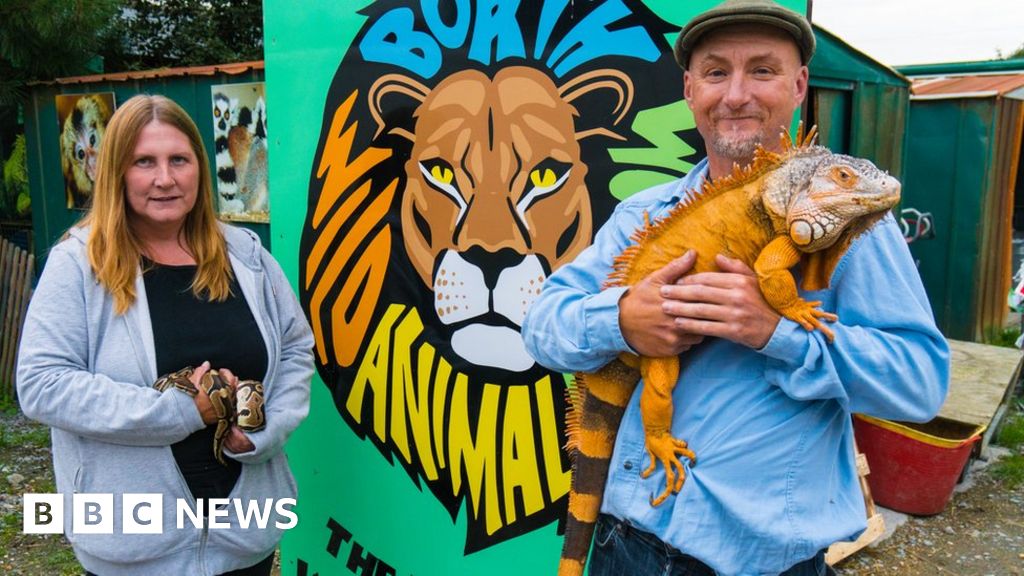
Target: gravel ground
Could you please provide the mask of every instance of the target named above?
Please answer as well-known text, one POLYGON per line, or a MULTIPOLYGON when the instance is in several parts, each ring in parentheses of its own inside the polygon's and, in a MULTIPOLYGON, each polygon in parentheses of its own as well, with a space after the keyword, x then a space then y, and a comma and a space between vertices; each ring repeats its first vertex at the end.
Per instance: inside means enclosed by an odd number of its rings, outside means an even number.
MULTIPOLYGON (((835 568, 843 576, 1024 576, 1024 483, 1010 489, 991 474, 992 462, 975 462, 968 480, 958 486, 944 512, 932 517, 911 517, 883 509, 887 526, 887 534, 877 542, 839 563, 835 568)), ((1009 451, 992 447, 993 459, 1007 455, 1009 451)))
MULTIPOLYGON (((916 518, 885 511, 890 535, 839 563, 836 568, 841 576, 1024 576, 1024 484, 1010 489, 992 475, 990 463, 978 462, 966 482, 961 485, 944 512, 938 516, 916 518)), ((54 492, 50 458, 48 429, 10 411, 0 411, 0 573, 12 576, 79 575, 82 571, 62 536, 26 535, 21 533, 21 494, 27 492, 54 492)), ((995 455, 1008 453, 997 449, 995 455)))

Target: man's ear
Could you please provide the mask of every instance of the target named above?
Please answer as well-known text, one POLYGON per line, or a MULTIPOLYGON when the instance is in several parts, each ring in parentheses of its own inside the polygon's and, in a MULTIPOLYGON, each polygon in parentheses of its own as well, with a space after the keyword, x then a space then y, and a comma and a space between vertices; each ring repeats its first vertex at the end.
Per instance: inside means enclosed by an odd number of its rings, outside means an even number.
POLYGON ((407 139, 411 142, 415 142, 415 135, 410 131, 399 126, 395 126, 393 122, 389 122, 387 116, 392 116, 392 112, 400 110, 402 106, 385 107, 383 103, 384 97, 393 94, 398 94, 406 99, 414 102, 413 109, 421 105, 430 92, 429 88, 419 82, 401 74, 389 74, 379 78, 371 87, 368 94, 368 106, 372 116, 377 125, 377 129, 374 135, 375 140, 389 125, 393 126, 387 132, 407 139))
POLYGON ((691 101, 692 95, 692 91, 691 84, 692 76, 689 70, 684 70, 683 77, 683 84, 684 88, 683 91, 684 99, 688 102, 688 106, 691 101))
POLYGON ((797 104, 798 106, 803 103, 808 93, 809 71, 807 66, 801 66, 796 79, 796 88, 797 104))

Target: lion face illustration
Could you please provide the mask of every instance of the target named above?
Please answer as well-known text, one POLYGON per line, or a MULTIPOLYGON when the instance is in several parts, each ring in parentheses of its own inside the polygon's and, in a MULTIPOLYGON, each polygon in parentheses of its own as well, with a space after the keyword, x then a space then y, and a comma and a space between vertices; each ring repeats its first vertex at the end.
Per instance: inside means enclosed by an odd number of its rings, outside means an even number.
POLYGON ((386 95, 396 93, 421 101, 414 113, 415 132, 393 127, 389 132, 409 139, 414 144, 405 167, 407 182, 400 209, 405 249, 422 282, 433 291, 436 319, 450 330, 452 350, 473 364, 518 372, 530 369, 535 363, 525 350, 519 332, 526 310, 539 293, 542 283, 551 272, 578 255, 590 242, 592 231, 591 203, 585 182, 587 166, 581 161, 579 139, 596 134, 615 137, 605 128, 577 132, 574 98, 597 89, 613 89, 618 97, 616 123, 629 106, 632 86, 622 73, 606 69, 585 74, 558 87, 546 74, 529 67, 508 67, 497 72, 492 79, 480 71, 464 70, 449 76, 431 90, 405 76, 391 75, 380 78, 369 93, 379 133, 387 128, 380 103, 386 95))

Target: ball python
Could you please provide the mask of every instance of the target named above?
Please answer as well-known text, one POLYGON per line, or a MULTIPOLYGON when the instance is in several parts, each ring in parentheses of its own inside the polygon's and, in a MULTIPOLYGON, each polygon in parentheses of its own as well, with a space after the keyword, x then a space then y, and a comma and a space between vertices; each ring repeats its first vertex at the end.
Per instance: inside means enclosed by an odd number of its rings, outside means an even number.
MULTIPOLYGON (((263 429, 265 425, 264 400, 264 390, 261 382, 254 380, 241 380, 234 389, 220 374, 217 370, 212 369, 205 372, 198 385, 207 394, 217 416, 217 428, 214 436, 213 453, 221 464, 226 465, 223 456, 223 444, 232 424, 247 432, 253 432, 263 429)), ((153 385, 158 391, 163 392, 173 387, 195 398, 199 391, 190 379, 194 371, 194 367, 187 367, 176 372, 162 376, 153 385)))

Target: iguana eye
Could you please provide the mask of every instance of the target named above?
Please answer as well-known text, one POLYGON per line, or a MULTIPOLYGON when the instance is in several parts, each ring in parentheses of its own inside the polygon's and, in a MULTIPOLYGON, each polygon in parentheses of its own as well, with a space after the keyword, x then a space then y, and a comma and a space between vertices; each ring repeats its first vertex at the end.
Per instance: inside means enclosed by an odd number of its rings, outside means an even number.
POLYGON ((835 182, 841 186, 845 187, 849 187, 853 185, 857 182, 857 177, 855 173, 847 167, 840 166, 833 168, 832 177, 835 182))

